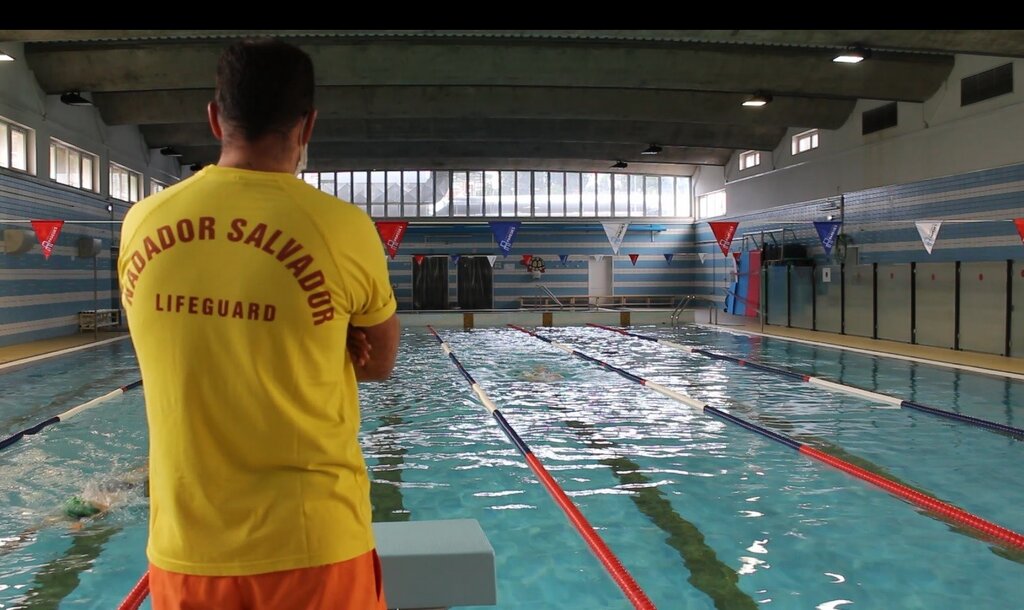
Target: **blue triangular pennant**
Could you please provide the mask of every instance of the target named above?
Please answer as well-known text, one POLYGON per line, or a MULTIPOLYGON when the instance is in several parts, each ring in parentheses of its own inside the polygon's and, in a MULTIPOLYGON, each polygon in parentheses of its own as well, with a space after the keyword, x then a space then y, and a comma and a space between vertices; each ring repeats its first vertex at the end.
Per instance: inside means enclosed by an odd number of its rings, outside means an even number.
POLYGON ((454 255, 450 255, 451 260, 453 264, 457 264, 461 256, 458 254, 452 254, 454 255))
POLYGON ((567 263, 567 259, 568 261, 569 254, 558 254, 559 258, 562 265, 565 266, 567 263))
POLYGON ((504 256, 508 255, 513 245, 516 236, 521 225, 520 221, 510 222, 497 222, 493 221, 489 223, 494 237, 500 249, 504 256))
POLYGON ((670 264, 675 254, 671 253, 664 253, 663 255, 667 263, 670 264))
POLYGON ((814 224, 825 252, 826 256, 829 256, 834 245, 842 223, 841 221, 815 221, 814 224))

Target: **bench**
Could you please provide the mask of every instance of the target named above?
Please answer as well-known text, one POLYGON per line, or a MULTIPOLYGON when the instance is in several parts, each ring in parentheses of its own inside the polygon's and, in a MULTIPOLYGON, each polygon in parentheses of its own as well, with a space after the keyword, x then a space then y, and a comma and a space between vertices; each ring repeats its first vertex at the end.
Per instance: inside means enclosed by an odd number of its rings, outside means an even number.
POLYGON ((101 309, 81 311, 78 314, 78 323, 80 331, 91 330, 108 327, 116 327, 121 325, 120 309, 101 309))

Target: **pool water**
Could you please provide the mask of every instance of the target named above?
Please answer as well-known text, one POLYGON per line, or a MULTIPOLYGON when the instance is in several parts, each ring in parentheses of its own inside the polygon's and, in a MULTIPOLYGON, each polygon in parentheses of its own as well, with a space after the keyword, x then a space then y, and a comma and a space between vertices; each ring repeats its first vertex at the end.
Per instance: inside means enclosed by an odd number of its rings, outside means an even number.
MULTIPOLYGON (((507 329, 442 332, 459 358, 660 609, 1013 608, 1024 598, 1024 556, 983 541, 871 486, 754 433, 710 417, 522 333, 507 329), (538 383, 522 377, 540 366, 563 377, 538 383)), ((479 521, 496 552, 499 609, 627 609, 631 607, 426 330, 405 329, 398 364, 389 383, 362 385, 364 451, 372 474, 375 521, 473 518, 479 521)), ((539 333, 828 452, 859 457, 873 469, 1015 531, 1024 531, 1024 489, 1017 476, 1024 461, 1023 441, 921 413, 895 409, 595 328, 539 328, 539 333)), ((60 522, 20 537, 55 512, 69 495, 142 464, 147 449, 142 392, 132 391, 0 452, 0 489, 7 507, 0 519, 0 609, 115 608, 145 568, 147 501, 137 493, 121 508, 75 532, 60 522)), ((640 332, 800 371, 1020 427, 1024 383, 769 339, 689 328, 641 328, 640 332)), ((130 343, 122 342, 0 376, 0 433, 9 433, 138 379, 130 343)))

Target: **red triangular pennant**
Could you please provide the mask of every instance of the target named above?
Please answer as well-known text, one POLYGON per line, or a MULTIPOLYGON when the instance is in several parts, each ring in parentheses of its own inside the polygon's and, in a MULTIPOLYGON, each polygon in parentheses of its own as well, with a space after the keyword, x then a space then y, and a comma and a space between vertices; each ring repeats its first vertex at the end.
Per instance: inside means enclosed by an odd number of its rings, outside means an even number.
POLYGON ((733 256, 736 262, 738 263, 740 262, 741 254, 740 252, 732 252, 733 256))
POLYGON ((394 259, 406 231, 408 225, 408 221, 379 221, 374 223, 391 259, 394 259))
POLYGON ((730 222, 722 221, 717 222, 708 222, 711 228, 718 244, 724 256, 728 256, 729 249, 739 223, 735 221, 730 222))
POLYGON ((413 256, 414 263, 418 265, 422 263, 425 257, 426 256, 421 254, 417 254, 413 256))
POLYGON ((31 224, 36 234, 41 246, 45 259, 48 259, 51 254, 64 222, 63 220, 32 220, 31 224))
POLYGON ((528 254, 523 254, 522 257, 521 262, 524 266, 529 267, 530 263, 532 260, 532 255, 528 254))
POLYGON ((632 265, 635 266, 639 256, 639 254, 632 253, 628 255, 630 260, 631 260, 632 265))
POLYGON ((1023 244, 1024 242, 1024 218, 1018 218, 1013 221, 1020 237, 1021 237, 1023 244))

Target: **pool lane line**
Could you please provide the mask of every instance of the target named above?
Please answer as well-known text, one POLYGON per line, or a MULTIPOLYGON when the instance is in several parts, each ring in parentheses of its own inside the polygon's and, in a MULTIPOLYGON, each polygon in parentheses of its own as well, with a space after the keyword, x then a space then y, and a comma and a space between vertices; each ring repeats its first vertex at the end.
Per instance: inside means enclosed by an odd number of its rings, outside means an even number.
POLYGON ((130 390, 143 385, 141 379, 77 406, 28 428, 22 430, 0 441, 0 450, 5 449, 28 435, 33 435, 52 425, 69 419, 110 399, 125 393, 130 390))
POLYGON ((830 390, 849 394, 901 408, 906 408, 963 423, 1007 434, 1024 440, 1024 429, 1019 428, 975 417, 964 415, 915 402, 898 398, 860 388, 757 362, 728 355, 715 353, 683 344, 600 324, 588 323, 587 325, 632 337, 665 345, 684 351, 703 355, 714 359, 727 361, 761 371, 775 374, 830 390))
POLYGON ((635 608, 643 610, 655 610, 655 606, 629 573, 550 474, 528 446, 507 421, 490 398, 464 367, 455 355, 452 349, 431 325, 426 326, 439 343, 442 349, 467 381, 481 403, 490 413, 511 443, 517 448, 540 481, 580 534, 593 553, 635 608))
POLYGON ((734 334, 750 336, 757 336, 826 348, 863 354, 878 357, 902 360, 950 369, 955 369, 992 376, 1007 378, 1024 381, 1024 374, 963 364, 953 363, 892 353, 840 345, 836 344, 758 332, 747 330, 739 330, 732 328, 721 328, 720 326, 697 323, 695 326, 712 330, 734 334))
MULTIPOLYGON (((374 448, 380 452, 387 450, 387 454, 382 453, 377 459, 378 466, 383 466, 387 469, 373 470, 370 480, 370 494, 372 510, 371 522, 402 522, 410 520, 411 514, 404 506, 404 501, 400 486, 402 482, 402 471, 401 467, 404 463, 404 456, 407 452, 406 448, 388 441, 383 448, 374 448)), ((390 427, 405 423, 400 415, 384 415, 380 419, 383 424, 390 427)), ((370 438, 383 434, 379 427, 368 434, 370 438)))
MULTIPOLYGON (((667 535, 666 544, 677 552, 690 574, 688 581, 692 586, 709 597, 717 610, 756 610, 759 606, 750 596, 738 587, 739 576, 736 570, 721 561, 713 548, 706 543, 704 535, 697 526, 680 515, 657 487, 651 485, 651 479, 642 473, 640 465, 625 457, 618 455, 608 458, 602 458, 599 462, 609 468, 622 485, 640 486, 630 489, 630 499, 641 513, 667 535)), ((578 420, 562 419, 567 428, 575 432, 582 442, 593 448, 606 449, 615 449, 615 443, 605 438, 591 438, 595 433, 594 426, 578 420)), ((550 411, 567 411, 564 407, 547 406, 550 411)))
POLYGON ((972 528, 991 538, 1018 549, 1024 549, 1024 535, 998 525, 931 496, 917 491, 830 455, 815 448, 701 402, 679 392, 657 383, 632 374, 620 368, 586 355, 570 347, 518 326, 510 324, 508 326, 535 337, 569 353, 595 363, 624 377, 689 406, 699 412, 707 413, 735 424, 780 443, 883 489, 898 497, 955 522, 972 528))

